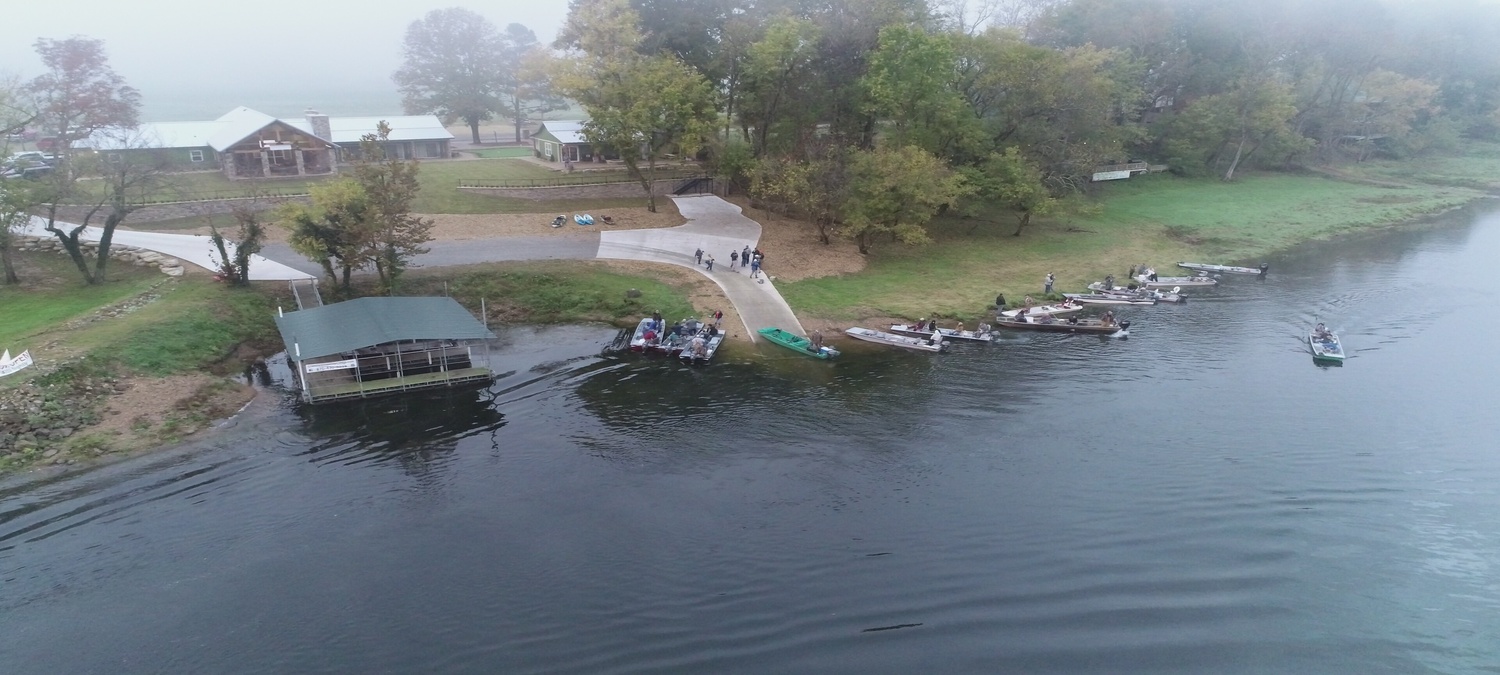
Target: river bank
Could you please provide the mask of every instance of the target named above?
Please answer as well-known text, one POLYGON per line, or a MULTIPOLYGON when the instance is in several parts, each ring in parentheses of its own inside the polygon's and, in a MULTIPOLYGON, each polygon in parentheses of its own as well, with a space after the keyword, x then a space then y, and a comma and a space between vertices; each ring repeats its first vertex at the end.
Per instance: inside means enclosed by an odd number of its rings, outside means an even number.
MULTIPOLYGON (((941 218, 930 227, 934 242, 918 248, 887 244, 862 257, 848 241, 821 244, 810 225, 735 201, 764 228, 761 240, 769 272, 805 327, 833 334, 852 323, 931 317, 959 321, 981 320, 999 292, 1014 302, 1039 293, 1043 275, 1054 273, 1058 291, 1080 289, 1088 282, 1142 263, 1169 270, 1178 259, 1255 263, 1308 241, 1419 223, 1484 197, 1496 187, 1484 174, 1495 164, 1487 145, 1468 164, 1448 157, 1406 175, 1374 162, 1336 174, 1251 174, 1233 184, 1153 175, 1103 186, 1090 214, 1037 222, 1018 237, 1005 215, 989 219, 941 218)), ((170 281, 121 265, 118 280, 99 288, 72 288, 65 258, 23 255, 24 273, 56 291, 39 305, 37 289, 0 295, 0 312, 29 318, 2 335, 9 350, 32 348, 40 367, 0 383, 0 472, 44 464, 68 464, 180 441, 242 406, 254 391, 234 379, 248 363, 280 350, 271 317, 277 305, 291 305, 281 284, 258 285, 249 291, 216 285, 201 270, 170 281)), ((404 282, 403 294, 450 294, 477 314, 482 303, 496 323, 606 322, 624 326, 655 310, 671 317, 725 310, 728 326, 740 324, 715 283, 685 268, 644 263, 552 260, 412 270, 404 282)), ((437 233, 454 239, 526 234, 544 215, 508 217, 491 229, 480 215, 437 233)), ((681 219, 674 209, 661 217, 665 226, 681 219)))

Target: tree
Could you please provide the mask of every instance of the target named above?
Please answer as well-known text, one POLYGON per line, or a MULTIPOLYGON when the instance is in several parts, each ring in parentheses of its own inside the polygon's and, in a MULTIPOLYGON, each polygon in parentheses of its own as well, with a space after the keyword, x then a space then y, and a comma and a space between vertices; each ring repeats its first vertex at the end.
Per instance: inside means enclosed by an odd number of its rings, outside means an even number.
POLYGON ((625 0, 585 0, 575 3, 559 40, 575 40, 578 47, 570 58, 557 64, 557 82, 560 91, 583 106, 590 118, 582 132, 592 145, 612 148, 646 193, 648 209, 655 212, 654 182, 659 158, 670 149, 690 158, 714 134, 717 97, 709 82, 699 73, 670 54, 643 56, 634 50, 640 39, 634 14, 625 0))
POLYGON ((286 203, 278 211, 278 218, 290 231, 289 243, 294 250, 321 266, 334 286, 345 294, 349 293, 352 272, 369 265, 372 247, 374 219, 370 217, 371 204, 359 183, 351 179, 340 180, 313 186, 310 190, 310 204, 286 203))
POLYGON ((236 224, 234 244, 234 253, 228 253, 229 242, 214 224, 210 224, 210 238, 219 253, 222 278, 231 285, 242 286, 248 285, 250 278, 249 270, 251 258, 262 250, 265 234, 265 227, 260 221, 260 213, 240 203, 232 208, 232 215, 236 224))
POLYGON ((952 204, 965 195, 967 190, 962 176, 950 170, 939 158, 913 145, 897 148, 882 148, 854 153, 851 159, 848 197, 844 205, 842 234, 854 238, 861 254, 868 254, 875 237, 884 234, 905 244, 920 244, 931 241, 924 226, 945 206, 952 204))
POLYGON ((974 116, 966 114, 963 98, 956 88, 955 55, 947 37, 909 26, 895 25, 884 28, 880 33, 879 46, 870 57, 868 70, 862 80, 870 112, 887 125, 884 135, 885 141, 898 145, 916 145, 931 153, 944 156, 957 144, 968 145, 979 139, 974 116))
POLYGON ((1175 164, 1190 174, 1199 167, 1220 174, 1223 180, 1231 181, 1240 165, 1264 143, 1271 142, 1291 143, 1295 134, 1290 123, 1297 113, 1289 86, 1266 79, 1257 78, 1243 81, 1232 91, 1200 98, 1172 120, 1167 147, 1175 164))
POLYGON ((418 163, 389 158, 384 155, 380 145, 388 138, 390 127, 382 120, 374 133, 362 136, 360 156, 352 177, 312 188, 310 204, 288 203, 279 210, 279 219, 291 230, 290 243, 294 250, 322 266, 334 286, 349 294, 352 273, 371 266, 377 272, 384 290, 390 291, 413 257, 427 251, 421 245, 430 240, 432 221, 411 216, 410 206, 418 191, 418 163))
POLYGON ((390 126, 381 120, 375 133, 362 135, 360 143, 360 160, 355 164, 353 177, 364 193, 368 210, 370 242, 369 260, 373 263, 384 289, 391 290, 414 256, 428 251, 422 245, 431 240, 432 220, 411 215, 411 205, 420 189, 418 177, 419 163, 387 157, 382 148, 390 133, 390 126))
MULTIPOLYGON (((968 201, 967 216, 976 217, 981 210, 988 212, 998 205, 1009 209, 1016 217, 1017 227, 1012 236, 1019 236, 1034 216, 1044 216, 1056 211, 1062 201, 1052 195, 1043 181, 1041 171, 1027 161, 1015 146, 992 154, 982 164, 962 169, 974 198, 968 201)), ((970 231, 978 227, 977 222, 970 231)))
POLYGON ((102 41, 74 36, 65 40, 39 39, 34 45, 46 70, 26 86, 36 103, 40 122, 55 135, 57 160, 38 195, 47 206, 46 229, 60 240, 88 284, 104 283, 110 246, 115 229, 136 206, 140 198, 159 189, 169 168, 165 156, 146 149, 134 130, 138 123, 139 93, 109 66, 102 41), (84 257, 78 239, 91 218, 107 206, 108 210, 92 271, 84 257), (70 200, 92 205, 82 223, 66 228, 58 226, 57 215, 61 203, 70 200), (96 152, 80 153, 76 145, 85 140, 96 149, 101 143, 119 151, 102 157, 96 152), (79 194, 79 179, 87 176, 99 180, 91 182, 92 194, 79 194))
POLYGON ((782 149, 801 140, 801 130, 813 126, 816 121, 811 115, 810 99, 815 85, 814 66, 816 61, 819 32, 813 22, 788 16, 774 20, 767 28, 763 38, 748 46, 739 74, 737 109, 742 131, 751 142, 754 153, 761 157, 769 151, 773 138, 785 138, 782 149))
POLYGON ((449 120, 460 119, 470 128, 473 142, 480 143, 479 126, 501 108, 499 97, 503 82, 514 72, 514 65, 507 62, 503 43, 493 24, 483 17, 469 10, 457 7, 431 11, 408 26, 403 45, 404 61, 393 77, 403 97, 403 106, 408 114, 437 114, 449 120))
POLYGON ((3 283, 7 285, 20 283, 12 258, 15 232, 30 221, 30 210, 34 205, 27 186, 16 180, 0 180, 0 268, 3 268, 3 283))
POLYGON ((531 114, 540 114, 566 107, 566 101, 552 92, 550 79, 546 70, 547 54, 538 42, 533 32, 521 24, 513 23, 508 25, 502 38, 503 57, 507 65, 502 74, 500 89, 501 108, 513 122, 515 142, 520 143, 522 139, 522 130, 531 114))

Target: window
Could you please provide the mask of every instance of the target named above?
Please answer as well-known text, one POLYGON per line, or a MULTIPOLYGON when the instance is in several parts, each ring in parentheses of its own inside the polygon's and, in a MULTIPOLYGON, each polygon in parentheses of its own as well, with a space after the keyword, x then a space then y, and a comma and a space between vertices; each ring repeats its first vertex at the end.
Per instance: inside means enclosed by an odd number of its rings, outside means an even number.
POLYGON ((189 160, 192 162, 202 162, 204 159, 204 154, 202 150, 189 150, 189 160))

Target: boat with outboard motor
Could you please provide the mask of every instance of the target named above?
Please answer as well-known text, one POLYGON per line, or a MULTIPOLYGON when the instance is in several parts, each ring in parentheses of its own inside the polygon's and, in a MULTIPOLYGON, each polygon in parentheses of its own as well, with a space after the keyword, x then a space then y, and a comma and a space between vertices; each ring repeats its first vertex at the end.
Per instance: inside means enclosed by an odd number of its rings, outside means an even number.
POLYGON ((841 352, 831 347, 814 345, 812 341, 807 338, 773 327, 759 329, 756 333, 772 343, 792 350, 807 356, 824 360, 828 360, 839 356, 841 352))
POLYGON ((1146 273, 1135 277, 1136 282, 1142 287, 1160 289, 1178 287, 1182 288, 1213 287, 1218 285, 1218 280, 1204 274, 1188 277, 1165 277, 1155 276, 1154 270, 1148 269, 1146 273))
POLYGON ((643 352, 649 347, 656 345, 660 341, 662 328, 659 321, 653 317, 647 317, 642 320, 633 334, 629 344, 630 351, 643 352))
POLYGON ((1004 310, 997 313, 999 317, 1011 318, 1022 315, 1035 317, 1046 316, 1057 316, 1072 313, 1080 312, 1084 309, 1084 305, 1066 300, 1061 303, 1004 310))
POLYGON ((680 353, 679 358, 687 360, 693 364, 707 363, 712 360, 717 350, 724 340, 725 334, 708 326, 689 339, 680 353))
POLYGON ((1321 361, 1334 361, 1341 362, 1345 360, 1345 354, 1340 340, 1336 334, 1320 323, 1309 332, 1308 343, 1314 360, 1321 361))
POLYGON ((949 344, 940 338, 929 338, 925 339, 895 334, 859 327, 851 327, 844 331, 846 335, 863 341, 918 351, 935 353, 946 351, 949 344))
POLYGON ((1041 317, 1016 317, 1000 319, 995 325, 996 328, 1048 332, 1097 334, 1111 336, 1125 336, 1129 334, 1130 321, 1115 321, 1111 319, 1097 319, 1072 317, 1061 319, 1049 316, 1041 317))
POLYGON ((1105 293, 1094 293, 1092 294, 1063 294, 1069 299, 1077 303, 1099 305, 1155 305, 1157 300, 1153 297, 1148 297, 1131 294, 1105 293))
POLYGON ((889 332, 899 335, 920 338, 931 338, 936 331, 945 340, 950 340, 980 342, 990 342, 995 337, 988 324, 980 324, 977 331, 938 327, 934 330, 928 330, 922 323, 914 325, 902 324, 892 324, 889 332))
POLYGON ((1265 276, 1268 271, 1268 264, 1263 263, 1257 268, 1186 262, 1178 262, 1176 266, 1188 269, 1206 272, 1215 272, 1225 274, 1236 274, 1265 276))
POLYGON ((1181 287, 1174 287, 1169 290, 1139 287, 1106 289, 1103 282, 1095 282, 1090 284, 1088 288, 1101 295, 1116 295, 1129 298, 1151 298, 1160 302, 1177 303, 1186 302, 1187 298, 1180 293, 1181 287))

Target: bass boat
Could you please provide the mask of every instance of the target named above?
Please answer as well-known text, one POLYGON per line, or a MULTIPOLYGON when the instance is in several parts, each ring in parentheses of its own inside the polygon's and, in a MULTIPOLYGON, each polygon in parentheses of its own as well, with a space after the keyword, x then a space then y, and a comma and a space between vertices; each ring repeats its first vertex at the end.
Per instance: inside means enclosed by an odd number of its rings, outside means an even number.
POLYGON ((918 351, 937 353, 947 350, 948 344, 940 338, 933 338, 925 339, 900 335, 859 327, 852 327, 843 331, 849 336, 863 341, 886 345, 918 351))
POLYGON ((1179 288, 1213 287, 1220 283, 1215 279, 1204 275, 1188 277, 1159 277, 1152 279, 1150 273, 1136 276, 1136 281, 1141 287, 1157 289, 1178 287, 1179 288))
POLYGON ((724 333, 715 331, 712 336, 705 334, 711 329, 706 329, 689 340, 680 353, 680 358, 687 360, 693 364, 707 363, 712 360, 717 350, 724 340, 724 333))
POLYGON ((1333 331, 1315 328, 1309 333, 1308 342, 1312 355, 1315 361, 1341 362, 1345 360, 1345 353, 1338 337, 1333 331))
POLYGON ((1178 262, 1176 266, 1198 271, 1228 274, 1256 275, 1265 276, 1268 271, 1268 265, 1264 263, 1258 268, 1242 267, 1200 263, 1178 262))
POLYGON ((1063 294, 1069 299, 1077 303, 1103 305, 1155 305, 1157 300, 1153 297, 1145 297, 1127 294, 1103 293, 1093 294, 1063 294))
POLYGON ((1049 316, 1056 316, 1083 311, 1083 305, 1068 300, 1062 303, 999 311, 998 316, 1004 318, 1012 318, 1023 315, 1032 317, 1049 316))
POLYGON ((810 357, 826 360, 834 358, 840 354, 839 350, 826 346, 816 347, 806 338, 772 327, 759 329, 757 333, 768 341, 810 357))
POLYGON ((1180 293, 1181 287, 1173 287, 1169 290, 1136 287, 1130 288, 1121 288, 1117 287, 1111 290, 1105 290, 1103 282, 1093 282, 1088 288, 1102 295, 1114 295, 1129 298, 1151 298, 1160 302, 1177 303, 1186 302, 1187 298, 1180 293))
POLYGON ((1016 317, 999 321, 994 325, 998 328, 1046 332, 1077 333, 1117 336, 1125 336, 1129 334, 1130 321, 1106 322, 1100 319, 1082 319, 1074 317, 1064 320, 1051 317, 1016 317))
MULTIPOLYGON (((986 324, 980 324, 979 330, 975 331, 938 327, 935 332, 945 340, 969 341, 978 342, 990 342, 994 337, 993 333, 986 324)), ((934 331, 927 330, 920 325, 892 324, 889 332, 904 336, 927 339, 933 337, 934 331)))

